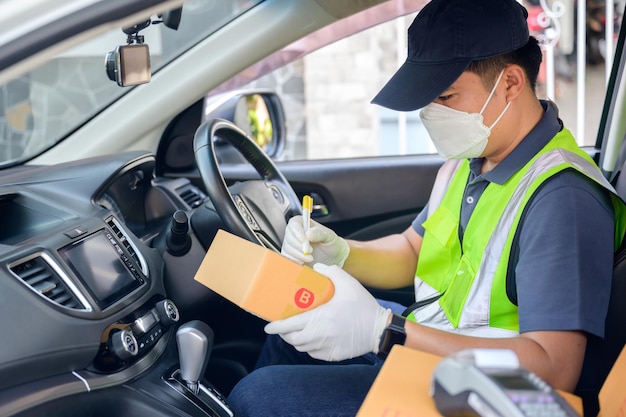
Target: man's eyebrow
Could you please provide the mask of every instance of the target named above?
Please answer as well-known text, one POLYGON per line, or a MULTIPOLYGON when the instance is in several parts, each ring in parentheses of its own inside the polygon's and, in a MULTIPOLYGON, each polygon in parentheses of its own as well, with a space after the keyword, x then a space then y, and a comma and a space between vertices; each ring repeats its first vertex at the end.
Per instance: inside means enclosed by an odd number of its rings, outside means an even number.
POLYGON ((441 96, 448 95, 452 92, 454 92, 457 88, 453 86, 449 87, 440 94, 438 95, 441 96))

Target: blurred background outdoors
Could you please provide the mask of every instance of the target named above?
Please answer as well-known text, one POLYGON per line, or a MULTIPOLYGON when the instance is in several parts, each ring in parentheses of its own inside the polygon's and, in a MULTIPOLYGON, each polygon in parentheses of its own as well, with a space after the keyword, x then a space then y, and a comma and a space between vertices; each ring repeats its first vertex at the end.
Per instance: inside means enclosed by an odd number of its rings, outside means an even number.
MULTIPOLYGON (((406 32, 416 13, 381 23, 386 11, 380 7, 350 19, 354 35, 344 26, 334 25, 286 48, 272 59, 280 61, 289 55, 297 55, 301 58, 250 83, 247 87, 267 87, 281 94, 287 115, 289 139, 284 159, 307 159, 436 153, 418 117, 418 112, 398 113, 370 104, 371 99, 406 58, 406 32), (308 52, 325 43, 330 43, 313 52, 308 52)), ((589 0, 581 4, 576 0, 524 0, 522 4, 529 10, 528 24, 531 34, 539 39, 545 53, 537 93, 540 98, 551 99, 558 105, 562 119, 581 145, 595 144, 614 47, 624 11, 624 1, 589 0), (585 36, 578 36, 581 27, 585 36)), ((395 7, 419 10, 427 1, 397 1, 395 7)), ((271 58, 261 66, 249 69, 249 74, 241 74, 252 78, 272 67, 271 58)))

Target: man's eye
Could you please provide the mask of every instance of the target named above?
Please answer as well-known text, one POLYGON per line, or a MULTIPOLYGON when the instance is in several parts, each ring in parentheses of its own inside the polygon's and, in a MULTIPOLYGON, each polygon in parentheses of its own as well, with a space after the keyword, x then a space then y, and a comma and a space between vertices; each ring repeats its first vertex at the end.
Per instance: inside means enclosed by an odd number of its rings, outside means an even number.
POLYGON ((438 100, 442 101, 446 101, 450 99, 453 96, 451 95, 443 95, 445 96, 440 96, 439 95, 438 100))

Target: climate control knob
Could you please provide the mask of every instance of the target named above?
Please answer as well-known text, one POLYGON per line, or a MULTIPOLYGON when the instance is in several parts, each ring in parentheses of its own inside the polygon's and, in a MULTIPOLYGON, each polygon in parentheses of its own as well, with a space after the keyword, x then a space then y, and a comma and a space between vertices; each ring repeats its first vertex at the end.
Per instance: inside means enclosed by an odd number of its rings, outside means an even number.
POLYGON ((111 334, 110 347, 112 354, 119 359, 124 361, 137 355, 139 349, 137 341, 131 330, 127 329, 122 330, 111 334))
POLYGON ((180 315, 179 311, 174 302, 168 299, 160 300, 156 305, 156 309, 158 313, 160 322, 163 326, 168 327, 180 320, 180 315))

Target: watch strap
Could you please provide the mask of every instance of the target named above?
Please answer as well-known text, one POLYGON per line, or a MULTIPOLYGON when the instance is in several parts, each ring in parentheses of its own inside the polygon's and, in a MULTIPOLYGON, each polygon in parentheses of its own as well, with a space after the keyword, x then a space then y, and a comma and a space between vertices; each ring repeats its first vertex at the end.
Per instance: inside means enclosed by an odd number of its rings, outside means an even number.
POLYGON ((385 359, 389 353, 393 345, 398 344, 404 345, 406 338, 405 326, 406 318, 397 314, 392 314, 391 322, 389 324, 383 332, 379 346, 378 353, 379 358, 385 359))

